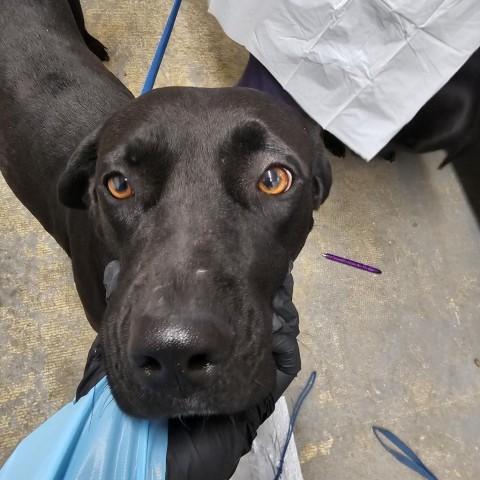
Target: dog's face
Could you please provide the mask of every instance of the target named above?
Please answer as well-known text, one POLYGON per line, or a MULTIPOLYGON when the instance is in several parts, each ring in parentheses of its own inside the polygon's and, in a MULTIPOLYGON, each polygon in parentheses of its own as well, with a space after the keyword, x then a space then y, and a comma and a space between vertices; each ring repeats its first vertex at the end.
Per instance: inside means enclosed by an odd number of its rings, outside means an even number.
POLYGON ((59 185, 60 198, 68 207, 87 208, 106 247, 121 266, 118 283, 107 307, 101 330, 109 382, 119 406, 129 414, 149 418, 162 416, 233 413, 254 404, 271 391, 275 380, 275 368, 271 351, 273 296, 288 272, 289 264, 299 253, 312 226, 312 211, 327 195, 331 184, 330 170, 320 145, 319 133, 310 122, 260 92, 240 88, 217 89, 166 88, 156 90, 133 101, 81 144, 70 161, 59 185))

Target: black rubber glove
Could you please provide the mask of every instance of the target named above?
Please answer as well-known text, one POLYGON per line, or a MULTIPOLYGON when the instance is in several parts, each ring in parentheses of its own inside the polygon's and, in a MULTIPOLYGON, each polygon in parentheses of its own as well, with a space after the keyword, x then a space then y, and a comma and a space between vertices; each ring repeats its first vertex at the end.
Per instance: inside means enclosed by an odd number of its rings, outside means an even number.
MULTIPOLYGON (((237 414, 202 417, 188 417, 180 419, 170 419, 168 429, 167 466, 167 480, 225 480, 232 476, 241 457, 249 451, 259 427, 274 411, 276 401, 282 394, 300 370, 300 356, 296 338, 299 332, 297 311, 292 302, 293 278, 290 272, 274 298, 273 307, 274 311, 273 326, 273 353, 277 369, 277 381, 275 389, 259 404, 237 414)), ((97 337, 90 350, 83 378, 77 390, 77 399, 86 394, 106 374, 99 337, 97 337)), ((107 302, 115 286, 119 272, 119 263, 115 260, 107 266, 104 276, 107 302)))
POLYGON ((289 272, 286 278, 274 297, 273 304, 274 315, 273 316, 273 352, 275 363, 277 368, 276 383, 276 387, 272 393, 276 402, 299 372, 301 368, 301 361, 299 347, 297 341, 297 337, 299 333, 299 317, 298 312, 292 301, 293 289, 294 283, 292 274, 289 272))

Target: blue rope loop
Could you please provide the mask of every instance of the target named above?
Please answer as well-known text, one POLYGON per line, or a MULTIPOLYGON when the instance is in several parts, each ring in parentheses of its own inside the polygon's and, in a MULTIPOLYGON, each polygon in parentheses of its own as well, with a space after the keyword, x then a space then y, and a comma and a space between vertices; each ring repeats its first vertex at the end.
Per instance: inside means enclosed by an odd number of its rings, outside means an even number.
POLYGON ((140 95, 142 95, 152 90, 163 58, 171 35, 182 0, 175 0, 171 11, 156 50, 143 87, 140 95))
POLYGON ((290 441, 292 436, 294 427, 299 413, 303 403, 308 395, 312 389, 316 379, 317 371, 312 371, 304 387, 294 405, 290 419, 289 426, 287 433, 286 439, 282 450, 276 475, 275 474, 274 480, 279 480, 283 472, 283 468, 288 447, 290 441))
POLYGON ((375 426, 373 426, 372 429, 375 436, 383 447, 400 462, 420 475, 427 480, 439 480, 427 467, 421 460, 408 446, 389 430, 375 426), (392 443, 400 452, 390 447, 381 439, 380 435, 382 435, 392 443))

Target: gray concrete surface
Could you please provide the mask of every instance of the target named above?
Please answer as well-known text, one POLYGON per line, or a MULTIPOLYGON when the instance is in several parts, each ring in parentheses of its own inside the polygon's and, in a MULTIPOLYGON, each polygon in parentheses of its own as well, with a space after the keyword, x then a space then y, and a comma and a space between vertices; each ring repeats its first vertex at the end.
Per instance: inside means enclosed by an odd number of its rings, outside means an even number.
POLYGON ((425 157, 404 156, 394 163, 375 161, 367 165, 354 158, 334 162, 335 185, 329 200, 316 217, 316 226, 294 270, 296 281, 296 303, 302 315, 302 343, 303 373, 287 395, 293 400, 311 369, 318 370, 319 376, 315 391, 299 421, 297 443, 306 479, 410 479, 418 478, 385 452, 372 436, 371 425, 379 425, 390 429, 413 448, 441 479, 480 479, 480 417, 478 411, 480 372, 473 360, 480 355, 479 291, 480 239, 477 226, 451 169, 437 171, 438 155, 425 157), (327 261, 321 255, 326 250, 376 266, 384 272, 376 276, 327 261))
MULTIPOLYGON (((296 283, 295 300, 301 314, 302 373, 285 395, 290 406, 313 368, 319 373, 317 383, 300 416, 295 434, 305 480, 370 480, 419 478, 383 450, 370 431, 373 424, 387 427, 410 445, 441 479, 480 479, 480 417, 479 413, 480 369, 473 362, 480 354, 480 254, 480 233, 451 167, 438 171, 439 156, 403 156, 392 164, 378 160, 367 164, 357 158, 333 159, 334 184, 330 198, 315 216, 315 227, 294 269, 296 283), (384 272, 377 276, 327 261, 320 254, 327 251, 377 266, 384 272)), ((18 441, 72 397, 92 336, 73 289, 67 258, 1 182, 0 216, 0 464, 18 441)), ((185 0, 157 84, 211 86, 232 85, 239 76, 247 57, 242 48, 225 38, 213 19, 206 14, 206 0, 185 0)), ((138 94, 171 2, 85 0, 86 18, 91 32, 109 46, 112 59, 108 67, 138 94)))

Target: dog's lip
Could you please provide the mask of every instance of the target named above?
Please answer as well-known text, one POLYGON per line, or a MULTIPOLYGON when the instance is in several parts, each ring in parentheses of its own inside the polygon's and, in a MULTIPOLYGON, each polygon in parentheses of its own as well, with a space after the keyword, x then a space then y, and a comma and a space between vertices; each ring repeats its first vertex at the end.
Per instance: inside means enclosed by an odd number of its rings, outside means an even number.
POLYGON ((177 390, 174 395, 168 395, 169 402, 165 402, 166 391, 155 391, 141 385, 126 374, 130 379, 127 384, 121 381, 118 373, 108 372, 109 383, 113 385, 112 393, 121 409, 130 415, 151 420, 164 417, 204 415, 216 415, 233 414, 255 405, 263 398, 268 395, 269 391, 264 389, 261 385, 257 385, 253 392, 248 396, 239 395, 239 390, 231 390, 226 398, 218 398, 214 389, 207 389, 199 390, 190 388, 177 390), (123 388, 114 387, 120 383, 122 384, 123 388), (125 396, 124 387, 129 394, 125 396))
POLYGON ((258 391, 248 399, 237 397, 237 391, 223 401, 214 400, 214 405, 208 392, 195 393, 185 396, 175 396, 168 405, 159 407, 159 402, 153 397, 146 403, 138 396, 131 398, 117 400, 121 408, 131 415, 152 420, 159 418, 172 417, 183 417, 207 415, 228 415, 237 413, 245 410, 257 404, 270 393, 269 392, 258 391))

